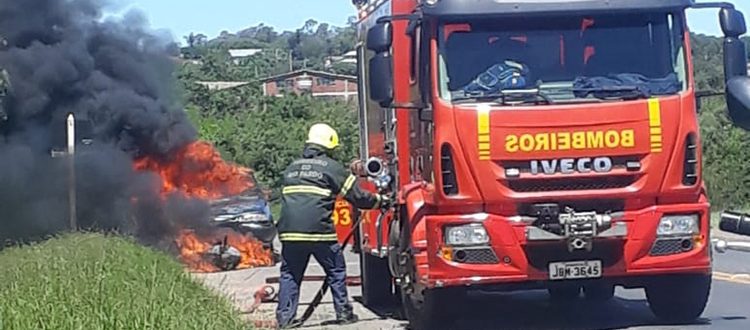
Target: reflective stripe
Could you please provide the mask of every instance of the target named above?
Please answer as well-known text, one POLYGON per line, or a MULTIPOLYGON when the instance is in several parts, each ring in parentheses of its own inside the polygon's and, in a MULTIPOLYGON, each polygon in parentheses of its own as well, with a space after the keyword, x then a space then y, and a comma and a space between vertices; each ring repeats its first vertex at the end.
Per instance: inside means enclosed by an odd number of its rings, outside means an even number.
POLYGON ((380 208, 382 202, 382 198, 381 195, 377 194, 375 195, 377 200, 374 206, 373 205, 373 209, 377 209, 380 208))
POLYGON ((324 234, 302 233, 296 233, 289 232, 285 233, 280 233, 278 238, 282 241, 337 241, 338 237, 336 233, 324 234))
POLYGON ((660 101, 654 97, 648 100, 649 125, 650 127, 650 137, 651 153, 658 153, 662 151, 663 145, 662 139, 661 118, 661 114, 660 101))
POLYGON ((318 187, 314 186, 302 185, 296 186, 290 186, 284 187, 282 193, 285 195, 289 194, 302 193, 314 194, 324 196, 331 196, 332 193, 331 190, 318 187))
POLYGON ((356 181, 356 177, 354 175, 350 175, 345 182, 342 187, 340 191, 340 196, 345 196, 353 186, 356 181))
POLYGON ((477 116, 477 132, 478 150, 479 160, 491 160, 491 150, 490 127, 490 107, 487 105, 482 105, 478 107, 477 116))

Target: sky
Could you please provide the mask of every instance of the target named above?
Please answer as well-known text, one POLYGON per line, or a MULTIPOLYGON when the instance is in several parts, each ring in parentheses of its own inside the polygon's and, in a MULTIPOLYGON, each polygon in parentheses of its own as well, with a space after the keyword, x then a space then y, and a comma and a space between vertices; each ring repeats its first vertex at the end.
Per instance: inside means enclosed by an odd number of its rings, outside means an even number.
MULTIPOLYGON (((153 29, 170 31, 173 38, 177 41, 182 41, 183 37, 192 32, 205 34, 211 39, 223 31, 235 32, 260 23, 273 27, 278 31, 294 30, 302 26, 305 21, 312 18, 319 22, 340 26, 346 23, 348 17, 356 14, 350 0, 182 0, 109 0, 116 5, 107 11, 111 13, 121 13, 130 8, 137 8, 144 13, 153 29)), ((688 14, 689 26, 693 32, 715 35, 720 35, 717 10, 713 9, 703 9, 701 10, 690 10, 688 14)), ((750 0, 728 0, 745 14, 746 18, 750 18, 750 0)), ((706 2, 710 0, 700 0, 706 2)))

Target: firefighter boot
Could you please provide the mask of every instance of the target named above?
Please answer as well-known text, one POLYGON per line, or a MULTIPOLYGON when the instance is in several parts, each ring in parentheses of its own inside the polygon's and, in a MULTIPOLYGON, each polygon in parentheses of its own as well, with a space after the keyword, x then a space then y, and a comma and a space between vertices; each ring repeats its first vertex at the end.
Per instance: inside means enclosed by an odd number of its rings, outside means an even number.
POLYGON ((358 316, 351 311, 350 310, 337 315, 337 318, 336 323, 340 325, 345 325, 355 323, 359 320, 358 316))

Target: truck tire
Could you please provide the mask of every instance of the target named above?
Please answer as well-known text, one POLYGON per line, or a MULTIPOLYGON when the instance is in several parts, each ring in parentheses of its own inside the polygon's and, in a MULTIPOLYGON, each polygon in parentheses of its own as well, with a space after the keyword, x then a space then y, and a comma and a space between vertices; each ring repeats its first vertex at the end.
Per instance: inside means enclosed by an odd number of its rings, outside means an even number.
POLYGON ((387 259, 379 258, 363 251, 360 254, 360 267, 362 296, 363 304, 370 307, 382 307, 387 306, 393 303, 395 296, 393 292, 392 278, 389 271, 387 259))
POLYGON ((607 283, 594 283, 596 284, 587 285, 583 288, 585 299, 589 301, 596 302, 605 302, 611 300, 614 296, 615 290, 615 286, 611 284, 607 283))
POLYGON ((647 285, 645 289, 650 308, 656 317, 665 321, 681 323, 690 322, 695 320, 700 317, 706 306, 710 292, 712 279, 710 275, 701 275, 681 275, 660 277, 647 285))
POLYGON ((401 294, 404 315, 409 322, 408 329, 415 330, 426 330, 449 329, 460 311, 459 308, 464 305, 458 300, 463 299, 463 295, 454 290, 438 289, 423 289, 421 300, 410 294, 401 294))

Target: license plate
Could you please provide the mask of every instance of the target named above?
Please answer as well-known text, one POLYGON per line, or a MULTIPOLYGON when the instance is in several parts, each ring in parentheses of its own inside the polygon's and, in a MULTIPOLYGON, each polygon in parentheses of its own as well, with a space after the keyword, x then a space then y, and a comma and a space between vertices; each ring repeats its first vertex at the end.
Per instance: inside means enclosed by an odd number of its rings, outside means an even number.
POLYGON ((554 262, 549 264, 549 275, 551 280, 577 279, 598 278, 602 276, 602 272, 601 261, 597 260, 592 261, 582 261, 560 262, 554 262))

